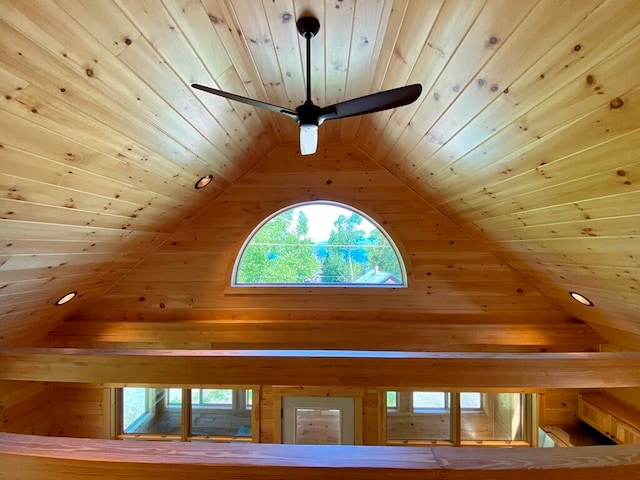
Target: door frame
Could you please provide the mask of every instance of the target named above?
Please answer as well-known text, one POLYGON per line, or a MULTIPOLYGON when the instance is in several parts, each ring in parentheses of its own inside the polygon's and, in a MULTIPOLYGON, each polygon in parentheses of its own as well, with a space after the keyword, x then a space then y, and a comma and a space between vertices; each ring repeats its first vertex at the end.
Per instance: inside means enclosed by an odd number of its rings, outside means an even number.
POLYGON ((352 387, 353 388, 341 387, 319 387, 297 386, 273 386, 273 443, 282 444, 283 401, 283 397, 346 397, 353 398, 354 402, 354 445, 363 445, 363 406, 364 388, 352 387))

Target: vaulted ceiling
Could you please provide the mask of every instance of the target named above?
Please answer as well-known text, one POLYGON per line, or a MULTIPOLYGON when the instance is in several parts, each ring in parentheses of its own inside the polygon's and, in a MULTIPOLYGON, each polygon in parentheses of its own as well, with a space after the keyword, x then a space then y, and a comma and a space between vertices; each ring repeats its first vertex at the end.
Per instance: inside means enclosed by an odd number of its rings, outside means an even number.
MULTIPOLYGON (((452 225, 446 234, 470 242, 464 258, 483 258, 481 265, 490 265, 483 294, 496 297, 505 284, 513 281, 514 298, 534 289, 537 308, 584 320, 614 343, 636 346, 624 332, 640 335, 640 8, 635 0, 413 0, 233 0, 2 0, 0 19, 0 189, 0 343, 28 343, 43 336, 63 319, 85 312, 146 261, 176 238, 185 239, 185 226, 202 224, 203 215, 215 216, 228 197, 250 190, 254 176, 273 174, 270 165, 285 179, 288 165, 312 165, 333 152, 334 160, 364 178, 375 168, 394 175, 398 185, 386 180, 377 186, 387 195, 386 205, 404 201, 408 209, 452 225), (312 45, 312 99, 320 106, 412 83, 422 83, 423 93, 415 103, 398 109, 321 125, 318 154, 302 158, 295 150, 299 127, 289 118, 193 90, 195 82, 293 109, 305 99, 304 44, 294 25, 302 14, 316 15, 322 26, 312 45), (78 290, 81 297, 63 308, 52 304, 69 290, 78 290), (568 291, 584 293, 596 306, 586 307, 570 299, 568 291), (515 277, 491 284, 492 272, 506 268, 515 277), (192 188, 199 178, 212 173, 213 184, 202 190, 192 188)), ((257 222, 269 209, 251 196, 251 200, 257 222)), ((491 309, 480 300, 475 308, 481 313, 491 309)), ((349 200, 348 188, 336 197, 349 200)), ((321 170, 323 179, 334 167, 321 170)))

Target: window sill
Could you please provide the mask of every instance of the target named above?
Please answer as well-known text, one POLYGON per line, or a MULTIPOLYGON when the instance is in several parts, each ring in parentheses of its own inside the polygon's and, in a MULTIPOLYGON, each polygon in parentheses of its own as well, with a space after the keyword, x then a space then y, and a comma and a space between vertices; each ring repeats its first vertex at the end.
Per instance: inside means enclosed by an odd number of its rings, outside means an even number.
POLYGON ((408 285, 397 285, 391 286, 387 285, 343 284, 338 285, 322 284, 314 284, 310 285, 300 284, 282 285, 284 284, 262 284, 260 285, 236 285, 224 288, 224 296, 245 295, 249 295, 256 296, 267 295, 271 296, 276 295, 337 295, 344 294, 351 295, 356 294, 369 295, 371 289, 384 290, 393 293, 399 290, 406 290, 408 285))

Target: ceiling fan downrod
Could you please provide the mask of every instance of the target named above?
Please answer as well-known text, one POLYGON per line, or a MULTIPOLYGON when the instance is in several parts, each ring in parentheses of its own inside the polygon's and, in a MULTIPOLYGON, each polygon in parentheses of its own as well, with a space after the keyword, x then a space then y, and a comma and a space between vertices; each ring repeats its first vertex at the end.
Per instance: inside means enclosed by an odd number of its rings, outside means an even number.
POLYGON ((384 91, 345 101, 321 108, 311 101, 311 39, 316 36, 320 28, 320 23, 315 17, 303 16, 296 23, 298 32, 306 39, 306 101, 294 110, 254 99, 245 97, 198 84, 192 84, 193 88, 256 107, 261 108, 285 115, 295 120, 300 128, 300 154, 306 155, 315 153, 317 149, 318 135, 318 127, 325 121, 367 114, 395 108, 409 104, 415 101, 421 93, 423 87, 419 84, 415 84, 384 91))

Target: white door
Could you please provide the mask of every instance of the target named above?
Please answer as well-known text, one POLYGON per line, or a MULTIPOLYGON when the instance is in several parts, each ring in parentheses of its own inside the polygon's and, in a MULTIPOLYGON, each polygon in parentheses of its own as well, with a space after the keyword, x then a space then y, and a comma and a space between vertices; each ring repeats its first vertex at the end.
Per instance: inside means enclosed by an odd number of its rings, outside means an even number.
POLYGON ((350 397, 282 397, 282 404, 283 413, 282 418, 282 444, 307 444, 330 445, 346 444, 351 445, 355 444, 355 399, 350 397))

